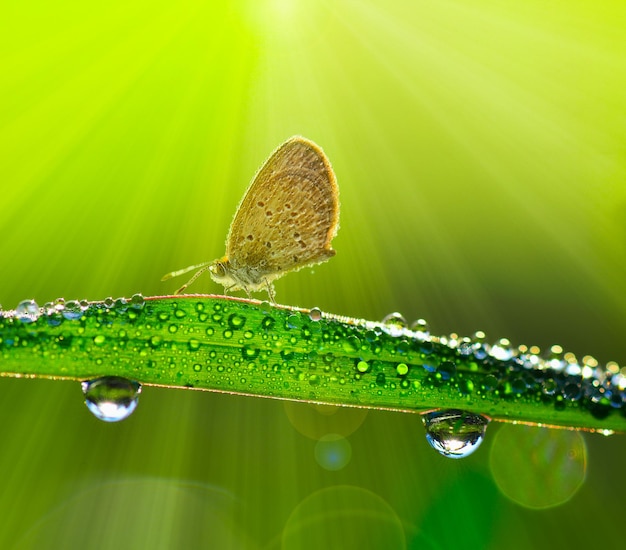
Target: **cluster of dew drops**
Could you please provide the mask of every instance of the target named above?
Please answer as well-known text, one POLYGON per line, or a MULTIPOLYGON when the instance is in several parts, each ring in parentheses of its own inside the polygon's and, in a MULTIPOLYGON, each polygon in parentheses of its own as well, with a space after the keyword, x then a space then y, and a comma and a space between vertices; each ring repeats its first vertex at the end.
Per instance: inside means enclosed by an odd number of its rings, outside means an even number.
MULTIPOLYGON (((481 444, 484 439, 489 420, 486 416, 466 411, 455 409, 442 409, 425 413, 421 415, 426 432, 426 438, 431 447, 445 457, 450 458, 464 458, 472 454, 481 444)), ((413 331, 421 341, 432 341, 428 323, 423 319, 418 319, 410 325, 402 314, 394 312, 381 319, 386 332, 392 336, 401 336, 408 330, 413 331)), ((445 361, 444 365, 450 363, 445 361)))
MULTIPOLYGON (((484 437, 488 419, 480 415, 458 410, 428 412, 422 416, 426 430, 427 440, 433 448, 446 457, 459 458, 467 456, 477 449, 484 437)), ((81 382, 86 405, 95 417, 106 422, 118 422, 130 416, 136 408, 142 388, 139 382, 111 375, 81 382)), ((49 325, 58 326, 64 320, 79 320, 91 304, 85 300, 66 301, 62 298, 52 302, 48 302, 41 307, 33 300, 24 300, 11 312, 3 312, 0 306, 0 315, 14 318, 24 323, 33 323, 44 315, 49 325)), ((145 303, 141 294, 136 294, 130 300, 108 298, 101 303, 106 308, 114 308, 118 311, 128 308, 141 309, 145 303)), ((409 328, 403 317, 396 312, 383 318, 383 324, 391 335, 409 328)), ((428 326, 425 321, 419 320, 410 328, 424 337, 428 337, 428 326)), ((309 312, 310 319, 315 322, 322 320, 323 312, 315 306, 309 312)))
MULTIPOLYGON (((583 399, 602 410, 621 409, 626 403, 626 370, 613 361, 602 367, 597 360, 587 355, 580 362, 573 353, 564 353, 562 346, 554 345, 544 357, 537 346, 513 346, 508 339, 502 338, 492 345, 486 342, 486 335, 480 330, 472 337, 460 337, 456 334, 438 337, 430 335, 427 322, 420 318, 410 326, 400 313, 395 312, 386 316, 381 322, 391 336, 401 336, 410 330, 419 339, 426 342, 437 342, 454 350, 462 357, 472 357, 479 361, 491 362, 510 366, 521 372, 520 376, 512 381, 508 390, 514 394, 522 393, 539 382, 542 393, 547 397, 557 397, 565 401, 575 401, 583 399)), ((466 411, 442 409, 422 414, 428 442, 436 450, 444 456, 451 458, 463 458, 474 452, 483 441, 489 420, 486 416, 466 411)), ((439 373, 450 379, 456 369, 453 362, 445 361, 440 368, 445 366, 446 372, 439 373)), ((496 386, 497 378, 490 374, 491 385, 496 386)), ((603 435, 610 435, 613 431, 603 430, 603 435)))
MULTIPOLYGON (((111 376, 105 376, 94 379, 83 381, 81 386, 85 399, 85 404, 95 417, 106 422, 116 422, 124 419, 131 415, 137 406, 142 387, 140 383, 123 377, 111 376)), ((62 297, 53 302, 49 302, 40 307, 34 300, 24 300, 17 305, 14 311, 4 311, 0 305, 0 317, 12 317, 26 324, 33 323, 43 316, 50 326, 58 326, 65 320, 79 320, 92 304, 86 300, 75 300, 65 301, 62 297)), ((124 298, 107 298, 102 302, 102 306, 108 309, 116 308, 119 312, 125 311, 129 308, 136 310, 142 309, 145 302, 142 294, 135 294, 128 300, 124 298)))

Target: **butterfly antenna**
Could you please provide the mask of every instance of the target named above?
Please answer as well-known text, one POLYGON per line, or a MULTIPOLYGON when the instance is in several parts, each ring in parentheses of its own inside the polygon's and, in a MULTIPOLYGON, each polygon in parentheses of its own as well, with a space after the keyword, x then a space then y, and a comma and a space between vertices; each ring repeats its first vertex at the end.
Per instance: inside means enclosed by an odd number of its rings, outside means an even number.
MULTIPOLYGON (((194 267, 201 267, 191 278, 188 282, 173 293, 176 295, 180 294, 189 286, 203 273, 209 269, 210 263, 211 262, 203 264, 194 267)), ((191 269, 187 269, 182 271, 185 272, 189 271, 191 269)))
POLYGON ((161 281, 165 281, 170 279, 184 274, 194 270, 207 266, 212 262, 204 262, 204 263, 187 267, 186 268, 171 272, 164 275, 161 279, 161 281))

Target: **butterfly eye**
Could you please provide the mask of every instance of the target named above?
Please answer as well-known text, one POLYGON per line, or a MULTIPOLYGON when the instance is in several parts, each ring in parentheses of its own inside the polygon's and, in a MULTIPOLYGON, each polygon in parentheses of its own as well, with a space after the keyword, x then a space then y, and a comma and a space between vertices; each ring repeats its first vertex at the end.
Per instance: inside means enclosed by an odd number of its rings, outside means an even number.
POLYGON ((212 275, 217 278, 221 278, 225 277, 226 273, 225 267, 222 263, 218 261, 210 265, 209 269, 212 275))

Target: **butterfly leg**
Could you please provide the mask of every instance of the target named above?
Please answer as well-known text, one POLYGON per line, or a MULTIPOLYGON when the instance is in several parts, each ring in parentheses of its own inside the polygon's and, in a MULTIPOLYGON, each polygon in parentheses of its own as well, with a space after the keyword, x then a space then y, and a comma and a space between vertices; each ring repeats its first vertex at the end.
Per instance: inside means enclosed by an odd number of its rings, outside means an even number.
POLYGON ((273 286, 268 280, 269 279, 265 279, 266 288, 269 296, 270 302, 275 305, 275 292, 273 286))
POLYGON ((177 290, 176 290, 174 294, 176 295, 180 294, 189 286, 203 273, 209 269, 209 265, 206 265, 197 271, 188 282, 181 287, 177 290))

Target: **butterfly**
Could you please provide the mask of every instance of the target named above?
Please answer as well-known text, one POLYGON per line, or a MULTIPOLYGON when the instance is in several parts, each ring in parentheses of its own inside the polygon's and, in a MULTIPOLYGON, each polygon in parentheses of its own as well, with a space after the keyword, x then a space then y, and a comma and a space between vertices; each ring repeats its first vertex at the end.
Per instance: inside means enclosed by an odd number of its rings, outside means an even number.
POLYGON ((177 290, 176 294, 181 293, 207 270, 213 280, 225 286, 226 292, 243 289, 247 294, 265 289, 271 301, 275 301, 275 292, 272 282, 288 272, 326 261, 335 255, 330 243, 336 235, 339 225, 339 194, 335 175, 328 159, 320 147, 304 137, 294 136, 278 147, 265 162, 254 177, 236 211, 226 241, 225 257, 165 274, 163 281, 198 269, 187 283, 177 290))

